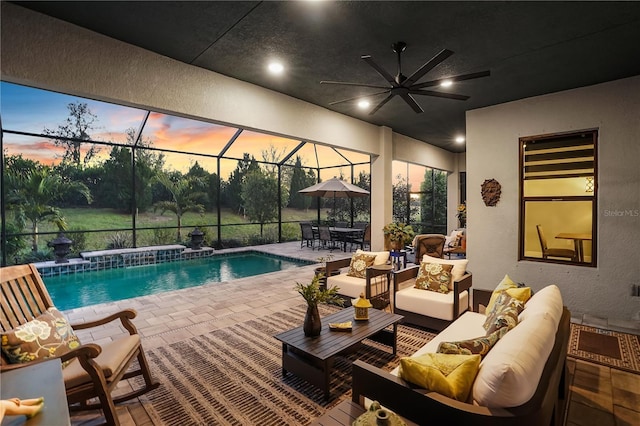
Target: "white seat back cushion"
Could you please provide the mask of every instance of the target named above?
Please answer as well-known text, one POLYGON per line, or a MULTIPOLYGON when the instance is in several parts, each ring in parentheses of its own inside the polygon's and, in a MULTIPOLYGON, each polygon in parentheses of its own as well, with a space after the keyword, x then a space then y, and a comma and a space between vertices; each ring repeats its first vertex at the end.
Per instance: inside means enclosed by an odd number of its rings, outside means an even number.
POLYGON ((515 327, 499 340, 482 361, 472 391, 473 400, 481 406, 502 408, 519 406, 530 400, 537 388, 544 367, 555 342, 555 337, 562 313, 562 301, 558 287, 553 285, 546 287, 536 294, 542 295, 530 306, 533 297, 526 303, 524 311, 530 310, 515 327), (560 316, 556 313, 560 310, 560 316))
POLYGON ((439 264, 453 265, 451 273, 454 281, 461 279, 465 275, 466 269, 468 263, 468 259, 451 260, 449 259, 436 258, 425 254, 422 259, 422 262, 434 263, 439 264))
POLYGON ((364 251, 360 249, 359 249, 354 253, 358 254, 362 253, 364 254, 371 255, 375 255, 376 257, 374 261, 373 265, 381 265, 386 264, 389 258, 390 253, 387 251, 376 252, 364 251))

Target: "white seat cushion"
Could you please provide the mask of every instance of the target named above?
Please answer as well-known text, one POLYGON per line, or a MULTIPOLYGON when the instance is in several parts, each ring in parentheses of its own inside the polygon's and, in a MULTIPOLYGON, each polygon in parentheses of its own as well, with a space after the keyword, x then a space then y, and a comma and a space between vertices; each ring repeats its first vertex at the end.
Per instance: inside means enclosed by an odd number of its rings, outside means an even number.
MULTIPOLYGON (((395 292, 395 304, 397 308, 418 314, 448 321, 455 319, 453 309, 454 293, 450 292, 446 294, 409 287, 395 292)), ((467 290, 459 294, 459 314, 465 312, 468 308, 469 299, 467 290)))
POLYGON ((341 273, 341 274, 328 277, 327 280, 327 288, 331 288, 337 286, 339 289, 338 293, 353 298, 358 298, 360 294, 365 292, 366 288, 366 279, 349 276, 345 273, 341 273))

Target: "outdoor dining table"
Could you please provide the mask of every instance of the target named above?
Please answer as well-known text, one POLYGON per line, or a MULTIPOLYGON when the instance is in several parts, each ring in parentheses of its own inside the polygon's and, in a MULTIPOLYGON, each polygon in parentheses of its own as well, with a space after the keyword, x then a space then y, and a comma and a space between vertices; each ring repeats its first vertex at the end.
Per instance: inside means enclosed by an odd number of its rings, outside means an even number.
MULTIPOLYGON (((358 228, 334 227, 330 227, 329 230, 333 233, 338 236, 338 240, 342 243, 342 251, 347 252, 346 248, 347 244, 351 239, 353 237, 357 237, 364 234, 365 229, 358 228)), ((317 226, 313 226, 314 231, 318 229, 317 226)))

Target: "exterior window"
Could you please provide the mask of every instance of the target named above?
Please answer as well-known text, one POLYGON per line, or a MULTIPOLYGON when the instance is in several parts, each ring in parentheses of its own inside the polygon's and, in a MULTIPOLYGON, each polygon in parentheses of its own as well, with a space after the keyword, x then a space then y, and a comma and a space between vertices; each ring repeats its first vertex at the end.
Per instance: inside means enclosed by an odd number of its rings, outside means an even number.
POLYGON ((596 242, 597 236, 597 130, 588 130, 574 133, 525 137, 520 139, 520 245, 519 260, 535 260, 556 263, 568 263, 585 266, 596 266, 597 248, 596 242))

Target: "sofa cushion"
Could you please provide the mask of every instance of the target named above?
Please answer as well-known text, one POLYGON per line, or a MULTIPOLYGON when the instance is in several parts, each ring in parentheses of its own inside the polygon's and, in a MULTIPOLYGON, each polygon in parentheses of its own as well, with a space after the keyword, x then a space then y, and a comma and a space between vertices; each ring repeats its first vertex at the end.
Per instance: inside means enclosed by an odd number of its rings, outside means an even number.
POLYGON ((536 292, 526 303, 525 308, 519 316, 519 321, 524 321, 530 318, 540 316, 550 316, 555 323, 559 323, 563 312, 563 300, 559 288, 555 285, 550 285, 536 292))
POLYGON ((365 254, 371 255, 375 255, 376 257, 374 262, 373 265, 381 265, 386 264, 389 259, 390 254, 389 251, 374 252, 368 251, 364 251, 360 249, 357 249, 355 253, 356 254, 364 253, 365 254))
POLYGON ((451 270, 453 280, 459 280, 464 276, 466 271, 466 267, 468 263, 468 259, 460 259, 454 260, 432 257, 428 255, 423 255, 422 262, 436 263, 448 265, 452 265, 453 267, 452 272, 451 270))
POLYGON ((452 265, 447 265, 435 263, 421 262, 415 282, 415 288, 425 290, 434 291, 445 294, 450 292, 451 275, 452 265))
POLYGON ((339 289, 338 293, 351 298, 358 298, 362 292, 366 292, 366 279, 349 276, 346 274, 341 274, 327 277, 327 288, 331 288, 337 286, 339 289))
MULTIPOLYGON (((426 291, 412 287, 408 287, 398 291, 394 294, 395 300, 395 306, 400 309, 435 318, 441 319, 447 321, 451 321, 459 315, 454 316, 453 307, 453 302, 454 292, 450 292, 446 294, 430 291, 426 291)), ((465 312, 468 308, 469 299, 468 292, 464 291, 459 294, 459 314, 465 312)))
POLYGON ((451 342, 441 342, 438 347, 437 351, 438 353, 471 355, 475 353, 484 357, 500 338, 504 336, 509 329, 506 327, 502 327, 489 334, 466 340, 451 342))
MULTIPOLYGON (((46 358, 61 356, 80 346, 80 341, 64 315, 55 308, 51 307, 32 320, 1 335, 1 347, 3 353, 10 363, 24 363, 46 358)), ((63 368, 67 366, 68 362, 64 362, 63 368)))
POLYGON ((487 332, 488 335, 499 329, 505 327, 510 330, 516 326, 518 322, 518 317, 524 308, 524 303, 510 296, 505 292, 501 292, 493 306, 491 311, 487 313, 487 318, 483 326, 487 332))
POLYGON ((507 274, 497 286, 494 290, 486 308, 487 313, 492 310, 494 304, 498 296, 503 292, 505 292, 511 296, 526 303, 531 296, 531 289, 528 287, 520 287, 519 287, 507 274))
POLYGON ((351 261, 347 275, 358 278, 366 278, 366 268, 373 265, 376 256, 363 253, 357 253, 352 256, 351 261))
MULTIPOLYGON (((528 402, 535 392, 545 365, 555 342, 555 336, 560 319, 555 319, 552 314, 540 312, 533 321, 528 317, 507 333, 499 340, 484 358, 473 386, 472 393, 473 398, 478 405, 489 407, 515 407, 528 402)), ((528 308, 527 304, 522 314, 526 312, 528 308)), ((560 299, 560 310, 563 304, 560 299)))
POLYGON ((406 357, 400 359, 399 377, 425 389, 430 390, 460 401, 466 401, 470 390, 477 373, 481 358, 479 355, 457 355, 428 353, 415 357, 406 357))

